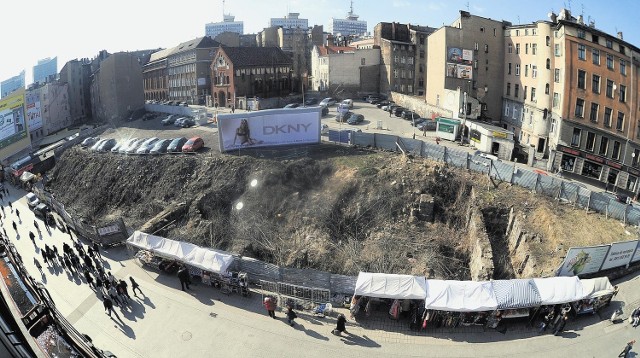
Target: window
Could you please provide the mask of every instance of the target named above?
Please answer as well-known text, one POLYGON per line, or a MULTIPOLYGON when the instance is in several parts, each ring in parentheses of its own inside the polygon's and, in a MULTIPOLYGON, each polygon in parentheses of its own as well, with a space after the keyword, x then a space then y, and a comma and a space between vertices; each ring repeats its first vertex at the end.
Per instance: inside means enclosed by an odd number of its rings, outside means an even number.
POLYGON ((550 46, 550 37, 548 36, 546 36, 546 46, 550 46))
POLYGON ((536 90, 533 86, 531 89, 531 101, 535 102, 536 100, 536 90))
POLYGON ((532 78, 537 78, 537 67, 536 65, 532 65, 532 78))
POLYGON ((546 69, 550 69, 550 60, 548 57, 546 60, 546 69))
POLYGON ((610 128, 611 126, 612 113, 612 109, 605 106, 604 117, 603 121, 605 126, 610 128))
POLYGON ((527 86, 524 86, 523 91, 523 97, 525 101, 527 98, 527 86))
POLYGON ((582 118, 583 118, 584 114, 584 106, 585 102, 584 99, 578 98, 576 99, 575 116, 575 117, 582 118))
POLYGON ((505 111, 504 113, 505 117, 509 117, 510 109, 510 107, 508 103, 505 106, 505 111))
POLYGON ((487 53, 489 52, 489 48, 488 44, 485 44, 484 47, 484 52, 487 53))
POLYGON ((577 84, 578 88, 582 89, 586 89, 586 71, 582 70, 578 70, 578 79, 577 84))
POLYGON ((592 35, 592 42, 594 43, 598 43, 599 41, 599 37, 596 35, 592 34, 591 37, 592 35))
POLYGON ((599 50, 598 50, 594 48, 592 51, 592 60, 593 64, 598 65, 600 65, 600 55, 599 50))
POLYGON ((580 143, 581 131, 582 130, 578 128, 574 128, 573 131, 571 141, 571 146, 579 147, 580 143))
POLYGON ((518 76, 520 75, 520 64, 516 64, 515 67, 515 75, 518 76))
POLYGON ((397 68, 396 70, 395 68, 393 72, 394 74, 394 78, 398 78, 399 77, 398 72, 397 68))
POLYGON ((537 44, 533 43, 535 44, 532 44, 532 54, 535 55, 537 54, 537 44))
POLYGON ((365 66, 366 60, 365 62, 365 58, 361 58, 361 66, 365 66))
POLYGON ((598 75, 593 74, 592 77, 592 92, 598 94, 600 93, 600 76, 598 75))
POLYGON ((614 141, 612 156, 613 159, 619 160, 620 156, 620 152, 621 144, 619 141, 614 141))
POLYGON ((593 103, 592 101, 591 105, 590 116, 590 120, 593 122, 597 122, 597 121, 599 106, 597 103, 593 103))
POLYGON ((516 30, 516 36, 519 36, 520 32, 519 34, 519 30, 516 30))
POLYGON ((509 43, 508 46, 508 52, 510 55, 513 51, 513 47, 512 43, 509 43))
POLYGON ((633 166, 637 167, 640 161, 640 149, 634 149, 634 151, 632 157, 632 166, 633 166))
POLYGON ((613 98, 613 88, 614 84, 613 81, 609 80, 607 80, 606 91, 606 96, 610 98, 613 98))
POLYGON ((621 102, 625 102, 626 100, 626 86, 621 84, 620 86, 619 93, 619 101, 621 102))
POLYGON ((515 104, 514 106, 512 116, 513 119, 515 120, 519 118, 518 116, 518 112, 516 106, 515 108, 515 104))
POLYGON ((581 60, 586 60, 586 49, 585 45, 581 44, 578 44, 578 59, 581 60))
POLYGON ((399 57, 400 56, 396 55, 394 57, 394 62, 397 63, 399 62, 399 57))
POLYGON ((606 57, 607 68, 611 70, 615 69, 614 68, 614 60, 613 55, 607 54, 606 57))
POLYGON ((478 69, 478 60, 476 60, 478 59, 474 60, 474 69, 478 69))
POLYGON ((529 45, 527 42, 525 45, 525 54, 528 54, 529 52, 529 45))
POLYGON ((616 130, 621 131, 623 131, 624 127, 624 122, 625 116, 624 112, 622 112, 618 111, 618 114, 616 126, 616 130))
POLYGON ((599 151, 599 154, 605 156, 607 155, 609 138, 603 136, 601 139, 599 151))
POLYGON ((545 85, 545 95, 549 95, 550 89, 550 87, 548 83, 546 84, 545 85))
POLYGON ((512 63, 508 63, 508 75, 511 75, 512 73, 512 63))
POLYGON ((511 83, 507 83, 506 91, 506 95, 509 96, 510 96, 511 90, 511 83))
POLYGON ((516 54, 520 54, 520 44, 516 44, 516 54))
POLYGON ((619 51, 621 54, 625 54, 625 47, 621 44, 619 44, 619 51))
POLYGON ((610 49, 612 49, 612 41, 610 39, 606 39, 606 47, 610 49))
POLYGON ((553 95, 553 108, 558 108, 559 104, 559 94, 556 92, 554 92, 553 95))
POLYGON ((524 67, 525 71, 525 77, 528 77, 528 74, 529 70, 528 72, 529 65, 525 65, 524 67))
POLYGON ((554 133, 556 128, 556 119, 554 118, 552 118, 551 121, 550 133, 554 133))
POLYGON ((595 148, 595 141, 596 137, 595 133, 591 132, 587 132, 586 142, 585 145, 585 149, 593 152, 595 148))
POLYGON ((514 97, 517 98, 519 97, 519 84, 515 84, 514 91, 514 97))
POLYGON ((587 38, 586 37, 585 31, 581 29, 578 29, 577 33, 577 37, 583 39, 587 38))
POLYGON ((560 81, 560 69, 554 69, 554 81, 555 83, 559 83, 560 81))
POLYGON ((554 53, 556 57, 562 56, 561 55, 561 49, 560 44, 554 44, 554 53))
POLYGON ((621 59, 620 62, 620 72, 621 74, 626 76, 626 61, 623 59, 621 59))

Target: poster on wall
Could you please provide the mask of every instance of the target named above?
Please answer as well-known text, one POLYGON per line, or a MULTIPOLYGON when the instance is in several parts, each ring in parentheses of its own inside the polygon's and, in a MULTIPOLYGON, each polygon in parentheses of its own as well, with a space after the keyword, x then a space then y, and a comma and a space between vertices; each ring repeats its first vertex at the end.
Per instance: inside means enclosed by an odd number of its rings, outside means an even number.
POLYGON ((24 92, 20 90, 17 94, 11 95, 0 100, 0 148, 3 148, 25 137, 26 137, 24 106, 24 92))
POLYGON ((454 47, 449 47, 447 52, 446 67, 446 76, 456 78, 469 80, 473 79, 473 70, 472 66, 473 60, 473 51, 454 47))
POLYGON ((558 272, 558 276, 569 276, 582 275, 592 273, 599 271, 609 251, 611 245, 601 245, 601 246, 570 248, 565 257, 563 263, 558 272))
POLYGON ((605 270, 611 268, 623 266, 627 265, 631 260, 637 246, 639 240, 635 240, 631 241, 621 242, 612 243, 608 254, 605 259, 603 264, 601 270, 605 270))
POLYGON ((38 93, 28 93, 25 95, 26 109, 26 114, 29 132, 42 128, 43 124, 41 110, 41 106, 38 93))

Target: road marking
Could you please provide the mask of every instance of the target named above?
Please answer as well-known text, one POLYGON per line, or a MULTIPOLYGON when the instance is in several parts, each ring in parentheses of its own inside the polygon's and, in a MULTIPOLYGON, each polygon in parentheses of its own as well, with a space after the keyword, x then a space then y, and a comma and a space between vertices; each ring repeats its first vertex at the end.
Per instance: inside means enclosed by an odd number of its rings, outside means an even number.
POLYGON ((68 315, 67 320, 74 326, 84 315, 90 308, 100 301, 95 295, 89 295, 86 299, 81 302, 75 310, 68 315))

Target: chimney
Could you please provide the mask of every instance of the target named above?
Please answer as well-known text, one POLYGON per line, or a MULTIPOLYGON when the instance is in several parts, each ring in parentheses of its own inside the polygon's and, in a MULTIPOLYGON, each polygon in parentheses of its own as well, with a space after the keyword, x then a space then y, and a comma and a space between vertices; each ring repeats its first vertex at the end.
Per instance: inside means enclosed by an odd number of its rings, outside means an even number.
POLYGON ((623 32, 619 31, 618 33, 617 31, 617 38, 621 40, 623 40, 623 32))
POLYGON ((583 25, 584 23, 583 15, 579 15, 577 19, 577 23, 583 25))

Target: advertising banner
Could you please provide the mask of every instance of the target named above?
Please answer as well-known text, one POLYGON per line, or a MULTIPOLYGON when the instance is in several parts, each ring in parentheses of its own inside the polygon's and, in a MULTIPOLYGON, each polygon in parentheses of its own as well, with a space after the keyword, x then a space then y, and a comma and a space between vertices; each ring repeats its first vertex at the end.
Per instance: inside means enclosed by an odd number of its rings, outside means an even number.
POLYGON ((31 132, 36 130, 42 128, 43 124, 41 111, 41 107, 38 93, 28 93, 25 95, 26 107, 26 114, 28 126, 29 131, 31 132))
POLYGON ((469 80, 473 79, 473 71, 472 67, 473 61, 473 51, 471 50, 463 49, 455 47, 449 47, 447 51, 446 68, 446 73, 447 77, 450 77, 469 80))
POLYGON ((320 127, 321 107, 310 107, 306 108, 265 110, 253 112, 219 115, 218 122, 220 148, 221 152, 248 147, 259 147, 304 144, 314 144, 320 142, 320 127))
POLYGON ((605 270, 611 268, 623 266, 627 265, 631 260, 637 246, 638 240, 631 241, 612 243, 608 254, 604 261, 603 265, 600 270, 605 270))
POLYGON ((2 99, 0 102, 0 148, 3 148, 25 137, 26 135, 24 105, 24 91, 19 91, 18 93, 2 99))
POLYGON ((640 244, 639 244, 636 249, 635 253, 632 258, 630 262, 634 263, 635 262, 640 261, 640 244))
POLYGON ((601 245, 601 246, 570 248, 557 275, 560 276, 571 276, 582 275, 592 273, 599 271, 611 246, 609 245, 601 245))

